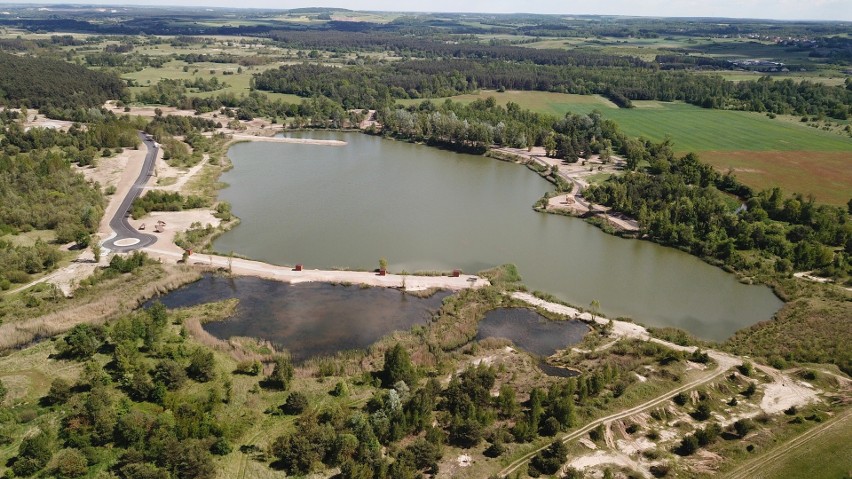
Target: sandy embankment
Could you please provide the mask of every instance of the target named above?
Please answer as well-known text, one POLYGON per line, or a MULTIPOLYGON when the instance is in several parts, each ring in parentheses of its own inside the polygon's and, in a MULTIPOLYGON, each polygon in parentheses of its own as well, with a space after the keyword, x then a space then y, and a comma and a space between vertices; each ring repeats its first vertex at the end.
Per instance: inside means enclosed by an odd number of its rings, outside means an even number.
MULTIPOLYGON (((381 276, 373 272, 327 270, 311 270, 295 271, 292 267, 273 265, 256 261, 205 254, 192 254, 188 261, 189 264, 217 268, 231 269, 232 274, 261 277, 290 283, 313 282, 324 282, 362 284, 373 286, 399 288, 405 287, 406 291, 416 291, 437 288, 455 290, 483 287, 491 283, 486 279, 471 275, 462 275, 458 277, 438 276, 420 276, 389 274, 381 276)), ((150 256, 169 263, 175 262, 181 259, 181 253, 170 249, 162 249, 156 246, 144 249, 150 256)))

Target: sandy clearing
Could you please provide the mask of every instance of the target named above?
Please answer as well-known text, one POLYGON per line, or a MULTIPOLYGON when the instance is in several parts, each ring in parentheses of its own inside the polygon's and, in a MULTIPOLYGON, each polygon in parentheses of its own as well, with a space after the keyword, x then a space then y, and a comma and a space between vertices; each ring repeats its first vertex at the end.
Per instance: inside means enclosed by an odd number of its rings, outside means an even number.
MULTIPOLYGON (((191 265, 229 269, 229 261, 232 274, 261 277, 290 283, 313 282, 345 283, 394 288, 400 288, 404 286, 406 291, 420 291, 434 288, 454 290, 483 287, 490 284, 489 280, 473 275, 462 275, 458 277, 440 276, 422 276, 389 274, 381 276, 373 272, 325 270, 318 269, 298 271, 289 266, 279 266, 245 259, 203 254, 193 254, 187 262, 191 265)), ((182 253, 179 248, 163 249, 158 243, 144 250, 150 255, 164 262, 174 263, 181 259, 182 253)))
POLYGON ((578 457, 569 462, 567 466, 580 470, 610 464, 628 468, 641 474, 645 477, 651 477, 639 463, 626 455, 622 454, 599 451, 596 451, 595 453, 578 457))
POLYGON ((635 439, 617 439, 616 444, 617 450, 628 455, 636 455, 646 450, 653 449, 657 447, 655 443, 643 436, 640 436, 635 439))
POLYGON ((768 414, 777 414, 793 406, 800 407, 809 403, 818 401, 817 393, 814 389, 804 386, 778 371, 768 367, 756 366, 761 370, 773 378, 773 382, 769 383, 764 386, 764 394, 760 404, 761 410, 768 414))
POLYGON ((157 241, 151 246, 180 257, 184 251, 174 243, 176 234, 190 229, 195 222, 203 226, 210 225, 217 228, 222 221, 215 217, 212 210, 205 208, 170 212, 151 212, 139 220, 130 218, 129 223, 138 230, 141 225, 145 224, 145 230, 157 236, 157 241), (161 233, 154 233, 154 227, 159 220, 165 222, 165 230, 161 233))

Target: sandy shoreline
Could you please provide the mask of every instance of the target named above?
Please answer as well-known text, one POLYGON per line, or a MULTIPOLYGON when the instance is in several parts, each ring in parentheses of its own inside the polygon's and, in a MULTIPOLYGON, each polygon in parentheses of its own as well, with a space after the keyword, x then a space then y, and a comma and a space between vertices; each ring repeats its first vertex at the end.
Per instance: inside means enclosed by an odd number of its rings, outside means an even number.
POLYGON ((327 140, 300 138, 281 137, 269 136, 263 136, 232 134, 232 143, 244 141, 254 141, 271 142, 297 144, 317 145, 328 146, 345 146, 347 142, 339 140, 327 140))

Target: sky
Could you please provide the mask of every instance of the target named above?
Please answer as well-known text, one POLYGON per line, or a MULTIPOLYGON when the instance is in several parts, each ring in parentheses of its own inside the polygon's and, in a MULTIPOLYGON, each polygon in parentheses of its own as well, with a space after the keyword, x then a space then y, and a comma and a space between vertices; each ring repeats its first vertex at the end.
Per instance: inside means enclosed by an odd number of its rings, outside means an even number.
POLYGON ((852 0, 590 0, 431 0, 427 2, 420 0, 242 0, 152 0, 144 1, 135 0, 22 0, 28 3, 75 3, 119 5, 124 4, 146 4, 224 7, 275 8, 283 9, 318 6, 380 11, 524 13, 619 15, 636 16, 700 17, 752 18, 792 20, 829 20, 852 21, 852 0))

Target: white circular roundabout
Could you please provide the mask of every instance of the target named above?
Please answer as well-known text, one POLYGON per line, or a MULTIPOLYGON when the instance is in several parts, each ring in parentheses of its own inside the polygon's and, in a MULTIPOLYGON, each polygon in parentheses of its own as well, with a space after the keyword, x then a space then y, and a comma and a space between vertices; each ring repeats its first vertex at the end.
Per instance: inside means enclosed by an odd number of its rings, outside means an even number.
POLYGON ((135 245, 139 243, 141 241, 137 238, 125 238, 127 239, 122 239, 114 242, 114 246, 122 247, 126 247, 135 245))

